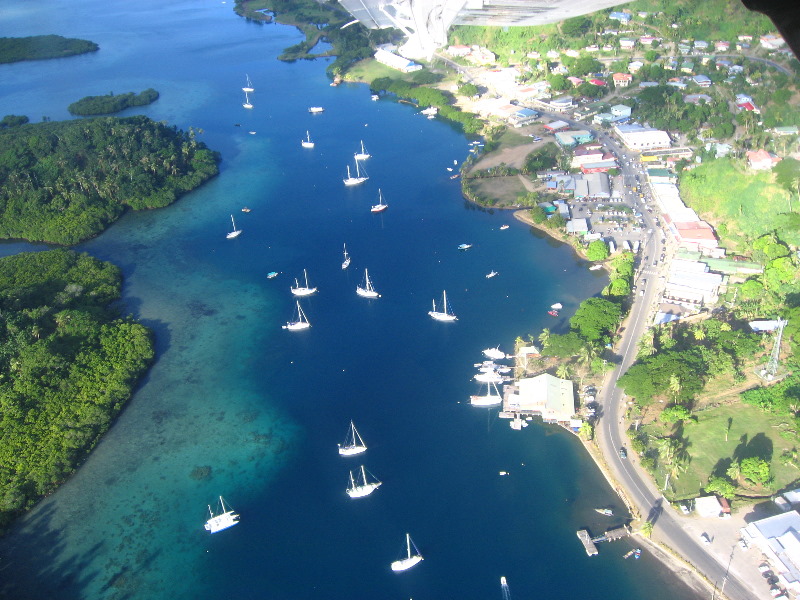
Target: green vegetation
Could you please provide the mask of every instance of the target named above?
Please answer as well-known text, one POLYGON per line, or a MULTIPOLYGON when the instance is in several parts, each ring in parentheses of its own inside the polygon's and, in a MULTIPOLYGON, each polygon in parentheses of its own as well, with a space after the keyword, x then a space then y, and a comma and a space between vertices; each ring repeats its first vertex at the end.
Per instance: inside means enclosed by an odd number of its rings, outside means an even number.
POLYGON ((0 122, 0 129, 15 127, 25 124, 29 122, 29 118, 27 116, 9 115, 5 115, 0 122))
POLYGON ((68 109, 71 114, 82 116, 90 116, 116 113, 130 107, 148 105, 158 99, 159 95, 157 91, 151 88, 137 94, 132 92, 119 95, 110 94, 101 96, 87 96, 76 102, 69 105, 68 109))
POLYGON ((770 231, 776 231, 781 238, 793 245, 800 245, 800 230, 798 226, 800 215, 797 211, 800 206, 795 192, 794 202, 790 192, 775 182, 771 173, 748 171, 743 161, 729 158, 707 161, 691 170, 682 172, 680 178, 681 195, 686 204, 711 222, 725 225, 718 227, 719 234, 732 250, 742 253, 746 252, 756 238, 770 231))
POLYGON ((9 63, 23 61, 59 58, 97 51, 100 46, 90 41, 64 37, 57 35, 41 35, 20 38, 0 37, 0 63, 9 63))
POLYGON ((591 261, 602 261, 608 258, 609 254, 609 248, 606 242, 599 240, 595 240, 590 242, 587 248, 586 255, 587 259, 591 261))
POLYGON ((108 263, 63 248, 39 253, 26 253, 0 259, 0 527, 62 483, 84 459, 130 397, 137 382, 153 359, 153 346, 148 329, 128 319, 120 318, 110 305, 120 297, 121 277, 119 269, 108 263))
POLYGON ((452 97, 440 90, 386 77, 377 79, 371 82, 370 87, 374 92, 383 92, 392 93, 401 98, 416 101, 420 107, 427 107, 434 106, 439 109, 438 116, 460 124, 465 133, 478 133, 483 127, 482 122, 471 113, 463 112, 452 105, 452 97))
POLYGON ((562 154, 558 146, 555 142, 548 142, 539 148, 529 153, 525 160, 523 172, 527 174, 534 175, 538 172, 545 171, 555 168, 559 163, 560 158, 562 154))
POLYGON ((217 174, 219 157, 196 139, 193 129, 187 133, 143 117, 125 118, 104 117, 85 120, 31 124, 0 130, 0 239, 19 238, 63 244, 74 244, 98 234, 119 217, 127 207, 137 210, 164 207, 217 174))
POLYGON ((719 139, 729 138, 734 132, 733 118, 726 102, 701 103, 696 105, 684 102, 683 97, 683 92, 673 87, 663 85, 644 89, 636 97, 636 115, 638 120, 649 123, 655 128, 672 131, 679 131, 684 134, 695 133, 703 126, 711 127, 713 137, 719 139))

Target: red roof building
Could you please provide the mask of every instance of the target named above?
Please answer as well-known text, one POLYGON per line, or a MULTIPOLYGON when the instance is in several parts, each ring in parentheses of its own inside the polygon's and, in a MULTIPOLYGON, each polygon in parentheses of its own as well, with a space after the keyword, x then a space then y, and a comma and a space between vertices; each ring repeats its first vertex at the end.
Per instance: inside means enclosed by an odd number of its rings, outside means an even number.
POLYGON ((707 223, 703 221, 695 221, 693 222, 675 222, 673 225, 677 233, 678 242, 683 246, 690 247, 713 249, 718 247, 718 241, 712 227, 707 223))

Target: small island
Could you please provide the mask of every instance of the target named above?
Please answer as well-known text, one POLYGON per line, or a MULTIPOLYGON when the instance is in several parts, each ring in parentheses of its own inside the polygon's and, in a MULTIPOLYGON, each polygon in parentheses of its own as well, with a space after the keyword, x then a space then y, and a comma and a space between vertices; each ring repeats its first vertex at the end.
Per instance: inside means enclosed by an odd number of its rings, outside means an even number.
POLYGON ((138 106, 145 106, 151 104, 159 98, 159 93, 150 87, 138 94, 131 92, 114 96, 113 92, 106 95, 96 96, 87 96, 69 105, 68 109, 71 114, 79 116, 91 116, 104 115, 116 113, 128 108, 138 106))
POLYGON ((67 38, 57 35, 39 35, 19 38, 5 37, 0 38, 0 63, 9 63, 25 61, 67 57, 96 51, 100 48, 95 42, 74 38, 67 38))
POLYGON ((155 356, 150 331, 139 323, 119 315, 115 303, 121 296, 122 273, 115 265, 66 249, 55 249, 50 251, 20 254, 0 259, 0 318, 4 335, 0 337, 0 479, 0 529, 5 528, 13 518, 56 489, 83 461, 132 395, 135 386, 155 356))
POLYGON ((24 124, 0 129, 0 239, 22 239, 68 245, 80 242, 99 234, 128 209, 139 210, 165 207, 184 194, 196 188, 218 173, 219 155, 196 140, 196 131, 190 128, 188 133, 141 116, 124 118, 100 117, 85 120, 24 124))

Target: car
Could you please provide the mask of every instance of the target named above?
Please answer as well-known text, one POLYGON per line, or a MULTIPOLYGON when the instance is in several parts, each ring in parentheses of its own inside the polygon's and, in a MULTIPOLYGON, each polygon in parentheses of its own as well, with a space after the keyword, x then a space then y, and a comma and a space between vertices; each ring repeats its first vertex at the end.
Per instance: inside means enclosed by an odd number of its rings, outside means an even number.
POLYGON ((643 297, 645 292, 646 291, 642 290, 640 292, 640 296, 643 297))
POLYGON ((686 515, 690 514, 690 510, 688 506, 684 503, 679 503, 679 508, 684 515, 686 515))
POLYGON ((627 457, 627 452, 626 448, 622 447, 620 447, 619 450, 619 455, 621 459, 626 459, 627 457))
POLYGON ((533 136, 533 141, 536 142, 541 141, 542 139, 541 137, 535 136, 534 138, 533 136))
POLYGON ((707 533, 702 533, 701 535, 700 533, 700 538, 703 543, 707 545, 711 545, 711 540, 708 535, 707 533))

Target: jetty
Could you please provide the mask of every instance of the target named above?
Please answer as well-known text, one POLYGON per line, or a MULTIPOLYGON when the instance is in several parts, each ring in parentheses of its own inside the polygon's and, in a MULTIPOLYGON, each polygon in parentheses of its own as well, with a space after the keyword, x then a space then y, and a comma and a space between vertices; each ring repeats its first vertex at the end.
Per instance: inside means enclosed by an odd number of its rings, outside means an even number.
POLYGON ((584 529, 577 531, 577 535, 583 544, 585 549, 588 556, 594 556, 598 554, 598 551, 596 546, 588 531, 584 529))

